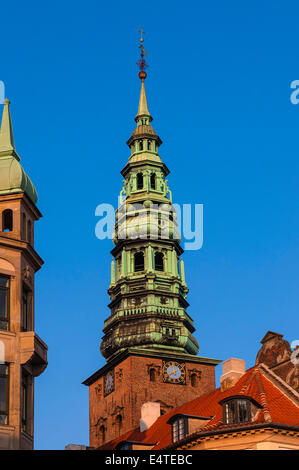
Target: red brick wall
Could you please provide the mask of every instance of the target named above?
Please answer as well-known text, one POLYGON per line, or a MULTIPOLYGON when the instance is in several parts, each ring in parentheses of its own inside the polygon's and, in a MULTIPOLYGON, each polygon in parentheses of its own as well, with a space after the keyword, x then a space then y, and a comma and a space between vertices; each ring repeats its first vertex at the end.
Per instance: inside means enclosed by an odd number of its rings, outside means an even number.
POLYGON ((101 432, 101 426, 105 428, 105 442, 109 441, 129 430, 139 427, 140 411, 142 404, 148 401, 160 401, 162 410, 166 412, 183 404, 199 396, 215 390, 215 373, 213 365, 198 364, 186 362, 186 385, 164 383, 162 377, 162 359, 137 356, 129 356, 115 367, 115 390, 104 398, 103 376, 90 386, 89 392, 90 412, 90 446, 95 447, 104 443, 101 432), (201 371, 201 377, 196 387, 192 387, 190 378, 191 370, 201 371), (149 371, 153 366, 158 373, 155 382, 150 382, 149 371), (117 415, 121 415, 122 419, 121 428, 116 420, 117 415))

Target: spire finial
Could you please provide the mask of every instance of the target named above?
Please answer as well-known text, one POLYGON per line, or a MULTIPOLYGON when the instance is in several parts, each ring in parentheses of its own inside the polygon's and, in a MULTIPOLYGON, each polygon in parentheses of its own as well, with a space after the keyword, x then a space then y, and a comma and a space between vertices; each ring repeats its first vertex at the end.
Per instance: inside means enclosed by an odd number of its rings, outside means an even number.
POLYGON ((4 105, 3 110, 2 120, 0 134, 0 154, 9 152, 9 154, 14 155, 19 161, 19 158, 15 149, 15 145, 14 140, 12 124, 9 105, 10 105, 10 101, 6 98, 3 102, 4 105))
POLYGON ((143 57, 148 55, 147 54, 144 48, 143 43, 144 41, 143 34, 145 34, 145 30, 144 32, 142 28, 141 29, 137 31, 141 33, 140 42, 139 48, 140 48, 141 59, 137 62, 140 72, 139 73, 139 77, 142 81, 146 78, 147 74, 146 74, 145 70, 148 66, 148 65, 143 57))

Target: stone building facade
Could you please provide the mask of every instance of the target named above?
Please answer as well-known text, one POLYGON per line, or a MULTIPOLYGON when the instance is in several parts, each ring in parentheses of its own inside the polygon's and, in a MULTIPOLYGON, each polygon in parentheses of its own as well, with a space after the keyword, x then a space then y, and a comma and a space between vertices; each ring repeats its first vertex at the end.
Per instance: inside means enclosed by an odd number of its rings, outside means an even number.
POLYGON ((34 248, 34 224, 42 216, 36 205, 37 199, 37 193, 31 181, 19 162, 20 158, 16 151, 14 141, 9 105, 9 101, 5 99, 0 135, 0 449, 33 449, 34 441, 34 378, 41 374, 47 365, 47 346, 37 335, 34 330, 35 311, 34 307, 35 279, 35 274, 44 263, 34 248))

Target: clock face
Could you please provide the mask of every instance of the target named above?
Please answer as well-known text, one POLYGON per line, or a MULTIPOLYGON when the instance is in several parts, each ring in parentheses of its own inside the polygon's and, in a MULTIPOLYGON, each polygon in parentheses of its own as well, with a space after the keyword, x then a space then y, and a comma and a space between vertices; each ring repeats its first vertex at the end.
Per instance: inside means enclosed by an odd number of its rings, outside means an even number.
POLYGON ((186 382, 186 375, 185 364, 179 363, 175 361, 167 361, 163 362, 163 367, 162 371, 163 375, 163 381, 166 382, 172 383, 185 384, 186 382))
POLYGON ((113 390, 114 392, 114 371, 109 371, 104 378, 104 396, 106 396, 112 392, 113 390))

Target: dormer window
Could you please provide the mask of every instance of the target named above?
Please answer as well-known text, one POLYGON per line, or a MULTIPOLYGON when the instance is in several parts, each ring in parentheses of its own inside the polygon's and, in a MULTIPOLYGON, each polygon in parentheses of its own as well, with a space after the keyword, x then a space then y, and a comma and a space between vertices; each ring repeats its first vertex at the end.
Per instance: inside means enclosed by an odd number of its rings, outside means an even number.
POLYGON ((187 427, 188 422, 184 416, 183 416, 176 418, 172 423, 172 442, 174 442, 178 441, 182 439, 188 434, 187 427))
POLYGON ((167 422, 167 424, 171 424, 172 438, 172 442, 174 443, 195 432, 198 431, 206 426, 208 422, 212 419, 212 416, 202 416, 186 414, 178 414, 172 416, 167 422))
POLYGON ((230 397, 220 402, 223 408, 223 423, 228 425, 231 424, 236 424, 243 423, 251 421, 251 399, 241 397, 237 397, 230 397))
POLYGON ((116 447, 116 450, 122 450, 120 451, 127 450, 132 450, 132 444, 130 442, 126 441, 124 441, 120 442, 116 447))

